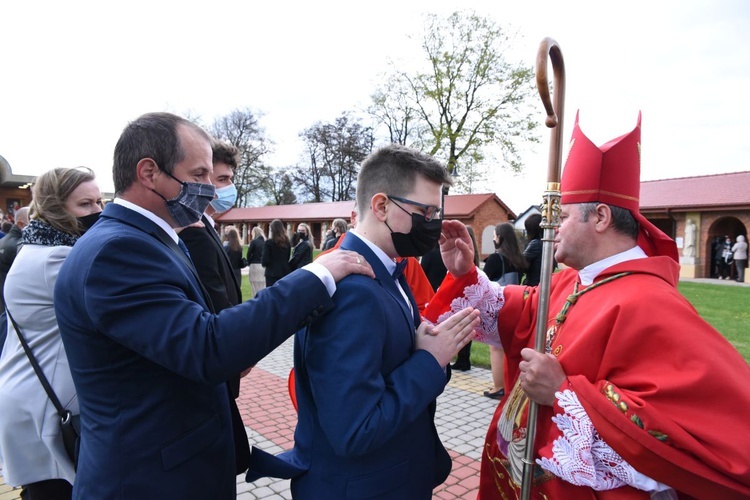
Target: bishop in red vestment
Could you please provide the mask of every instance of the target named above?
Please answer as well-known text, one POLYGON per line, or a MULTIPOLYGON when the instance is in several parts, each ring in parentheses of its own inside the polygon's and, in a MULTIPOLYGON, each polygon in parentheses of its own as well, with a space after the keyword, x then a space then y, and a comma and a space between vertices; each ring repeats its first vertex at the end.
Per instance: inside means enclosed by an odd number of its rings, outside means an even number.
POLYGON ((537 460, 531 498, 750 498, 750 367, 722 335, 705 322, 677 290, 679 268, 675 243, 645 219, 638 210, 640 155, 640 120, 635 130, 598 148, 581 133, 577 119, 561 185, 561 225, 555 237, 555 258, 567 268, 552 276, 545 354, 533 350, 539 296, 535 287, 498 286, 473 266, 471 245, 461 223, 444 221, 441 249, 449 274, 425 312, 426 318, 438 322, 470 304, 484 313, 476 339, 504 347, 508 372, 506 394, 491 422, 482 454, 480 499, 519 497, 529 398, 540 404, 534 455, 537 460))

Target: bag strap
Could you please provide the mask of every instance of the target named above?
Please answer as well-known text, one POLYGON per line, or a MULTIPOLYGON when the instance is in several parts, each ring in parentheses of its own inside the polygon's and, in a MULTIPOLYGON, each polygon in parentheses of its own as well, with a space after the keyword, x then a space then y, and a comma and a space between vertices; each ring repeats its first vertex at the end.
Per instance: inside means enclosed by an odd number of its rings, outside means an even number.
POLYGON ((59 415, 63 420, 70 416, 70 411, 65 409, 62 405, 48 381, 37 361, 19 327, 10 312, 6 303, 6 313, 12 324, 18 336, 24 350, 29 359, 34 370, 46 392, 56 409, 59 415))

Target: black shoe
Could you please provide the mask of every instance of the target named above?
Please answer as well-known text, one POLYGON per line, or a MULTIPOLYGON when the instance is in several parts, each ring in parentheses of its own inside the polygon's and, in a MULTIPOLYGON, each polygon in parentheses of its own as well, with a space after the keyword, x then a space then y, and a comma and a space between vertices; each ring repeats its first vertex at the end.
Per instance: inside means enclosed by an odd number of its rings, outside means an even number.
POLYGON ((468 364, 461 364, 457 362, 452 364, 451 367, 452 370, 463 371, 469 371, 472 367, 468 364))
POLYGON ((484 396, 493 399, 499 400, 503 398, 505 394, 504 388, 499 390, 495 392, 485 391, 484 392, 484 396))

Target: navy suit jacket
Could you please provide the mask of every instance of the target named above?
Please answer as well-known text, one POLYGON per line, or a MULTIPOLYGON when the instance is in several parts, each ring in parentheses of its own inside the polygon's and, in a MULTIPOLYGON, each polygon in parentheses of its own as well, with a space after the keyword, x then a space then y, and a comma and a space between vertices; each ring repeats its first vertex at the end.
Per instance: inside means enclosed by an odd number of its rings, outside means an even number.
POLYGON ((61 269, 55 288, 55 309, 80 404, 82 437, 74 497, 104 499, 193 498, 234 499, 236 475, 226 380, 260 360, 293 333, 333 306, 324 286, 311 272, 299 271, 257 295, 255 299, 214 314, 210 312, 201 287, 184 254, 161 228, 140 214, 111 202, 104 210, 98 223, 77 242, 61 269))
MULTIPOLYGON (((395 282, 382 263, 366 244, 352 234, 347 234, 340 248, 357 251, 370 263, 376 274, 376 280, 358 274, 349 276, 339 282, 334 296, 335 310, 297 334, 295 341, 295 363, 298 418, 294 449, 275 458, 254 448, 247 479, 252 480, 263 475, 292 478, 291 487, 293 498, 349 498, 430 499, 433 488, 445 480, 451 468, 451 459, 439 439, 434 424, 435 400, 447 383, 447 375, 430 353, 415 349, 414 339, 416 318, 409 309, 395 282)), ((415 312, 417 306, 403 281, 415 312)))
MULTIPOLYGON (((202 219, 204 227, 189 227, 182 230, 179 234, 180 239, 185 243, 204 289, 210 298, 211 306, 210 311, 215 313, 238 304, 242 302, 241 289, 231 265, 227 253, 224 249, 219 237, 208 218, 204 215, 202 219)), ((227 385, 231 397, 229 402, 233 426, 235 452, 237 465, 236 472, 240 474, 246 470, 250 454, 247 436, 241 416, 234 400, 239 397, 240 389, 240 373, 228 380, 227 385)))

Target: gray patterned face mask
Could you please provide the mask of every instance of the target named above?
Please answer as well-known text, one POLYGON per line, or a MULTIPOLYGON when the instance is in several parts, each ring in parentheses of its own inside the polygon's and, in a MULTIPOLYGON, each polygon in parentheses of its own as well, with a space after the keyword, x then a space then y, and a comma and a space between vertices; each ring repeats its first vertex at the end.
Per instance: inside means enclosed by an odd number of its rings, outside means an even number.
POLYGON ((174 220, 178 227, 186 227, 200 220, 205 210, 215 196, 215 185, 209 184, 181 181, 169 173, 164 172, 170 177, 181 184, 180 194, 169 200, 154 190, 153 191, 163 199, 170 215, 174 220))

